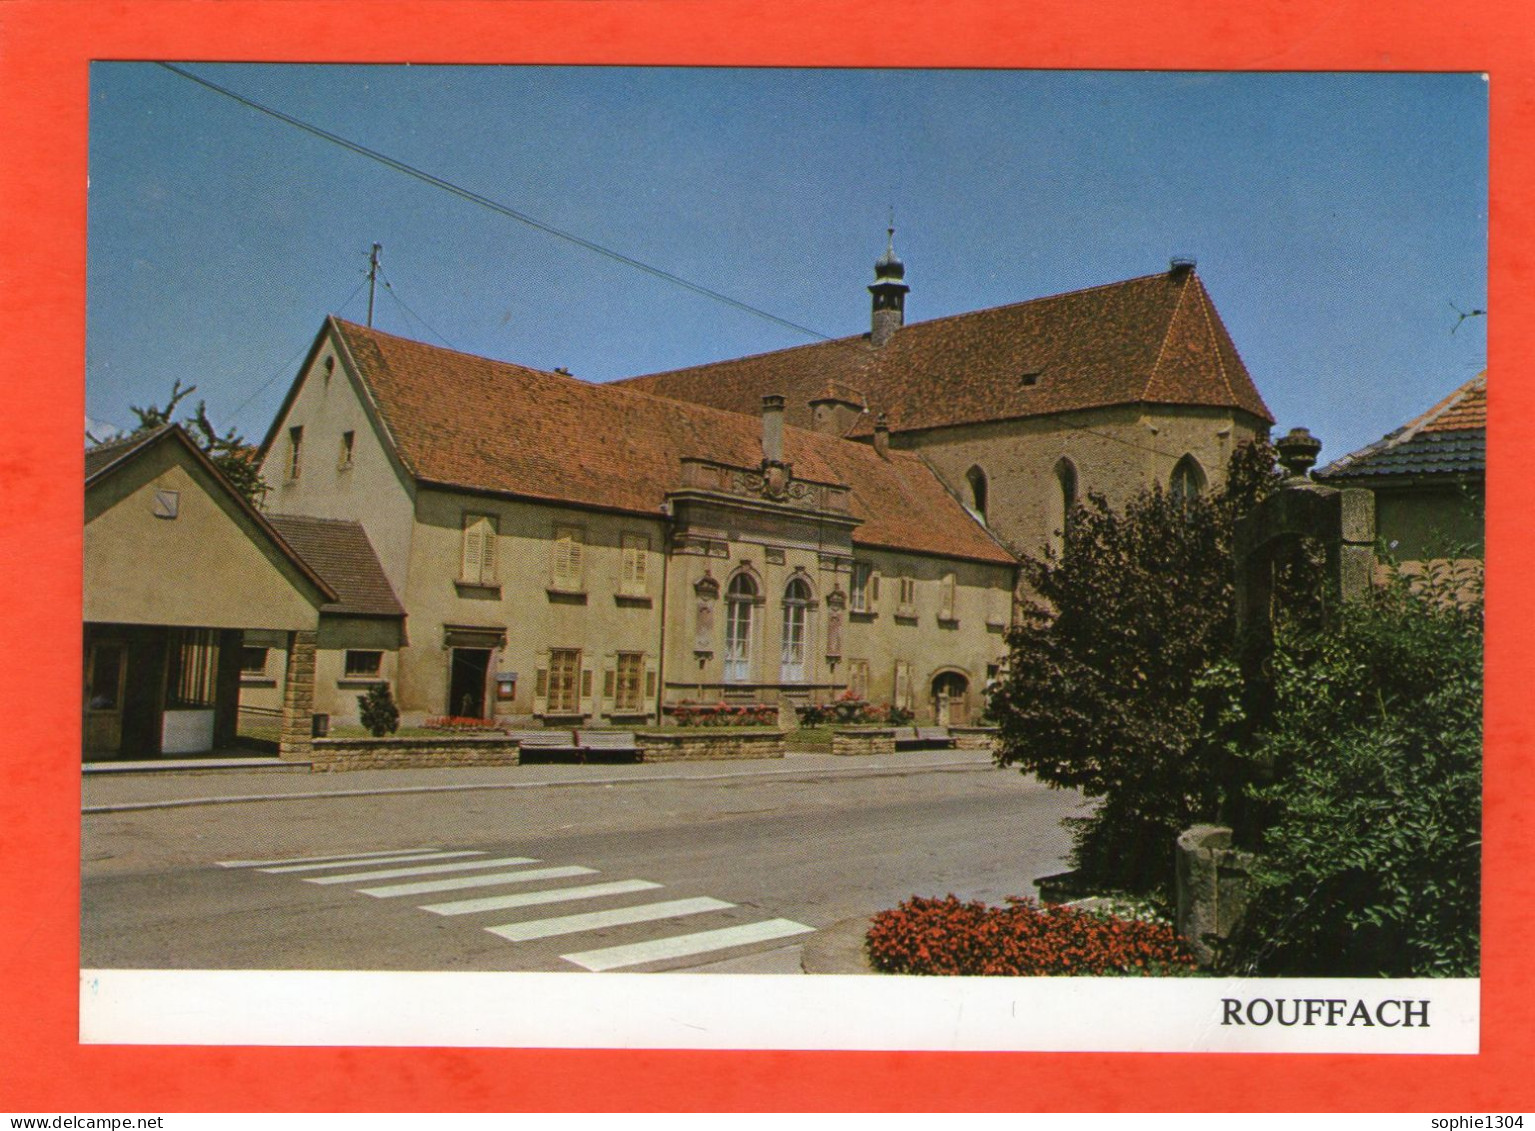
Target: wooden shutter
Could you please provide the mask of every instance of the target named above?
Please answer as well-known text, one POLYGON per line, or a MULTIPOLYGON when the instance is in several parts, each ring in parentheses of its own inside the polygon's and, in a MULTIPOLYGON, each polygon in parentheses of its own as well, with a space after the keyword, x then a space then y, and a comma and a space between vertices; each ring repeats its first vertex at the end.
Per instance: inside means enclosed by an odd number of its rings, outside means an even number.
POLYGON ((657 670, 651 657, 647 654, 644 663, 644 684, 643 691, 644 701, 647 706, 654 701, 657 693, 657 670))
POLYGON ((581 590, 582 568, 582 542, 583 532, 577 527, 560 526, 555 528, 555 534, 552 545, 551 579, 553 588, 572 592, 581 590))
POLYGON ((957 580, 956 575, 952 573, 943 575, 941 590, 941 602, 939 615, 940 619, 947 621, 955 620, 957 580))
POLYGON ((495 526, 492 518, 484 515, 465 514, 463 518, 463 539, 461 569, 461 580, 476 584, 493 582, 495 575, 495 526))
POLYGON ((1011 594, 1003 587, 991 587, 987 594, 988 601, 987 624, 994 627, 1004 627, 1009 624, 1011 617, 1011 594))
POLYGON ((534 693, 534 715, 546 715, 548 711, 549 674, 549 652, 545 650, 539 653, 538 664, 535 674, 534 693))
POLYGON ((868 582, 868 596, 866 604, 867 611, 877 613, 880 593, 880 574, 878 570, 871 570, 868 582))
POLYGON ((583 653, 580 660, 579 681, 579 703, 578 710, 580 714, 589 716, 594 713, 594 703, 593 694, 594 686, 593 669, 590 662, 583 653))
POLYGON ((622 560, 620 584, 620 593, 632 596, 644 596, 647 591, 647 561, 649 545, 649 538, 643 535, 625 534, 622 537, 622 560))
POLYGON ((611 716, 615 713, 617 690, 617 658, 612 654, 605 656, 603 675, 602 714, 611 716))
POLYGON ((894 705, 904 708, 909 708, 912 696, 911 681, 911 670, 909 661, 897 660, 895 666, 895 676, 894 705))

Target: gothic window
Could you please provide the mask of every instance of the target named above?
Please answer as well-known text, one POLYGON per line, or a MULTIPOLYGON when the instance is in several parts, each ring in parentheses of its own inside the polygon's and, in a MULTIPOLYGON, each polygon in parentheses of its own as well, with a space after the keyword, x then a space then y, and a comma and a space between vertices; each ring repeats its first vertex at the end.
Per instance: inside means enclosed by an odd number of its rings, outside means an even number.
POLYGON ((987 522, 988 506, 988 478, 980 466, 972 466, 966 475, 970 493, 970 510, 983 524, 987 522))
POLYGON ((1198 461, 1191 455, 1186 454, 1178 462, 1174 469, 1170 480, 1169 491, 1172 498, 1180 502, 1186 502, 1201 496, 1207 484, 1207 479, 1198 461))
POLYGON ((1078 477, 1075 465, 1068 459, 1063 457, 1055 464, 1054 473, 1057 489, 1054 493, 1047 532, 1052 545, 1059 551, 1064 548, 1072 513, 1078 502, 1078 477))
POLYGON ((751 643, 753 614, 758 594, 757 587, 751 576, 743 572, 733 578, 727 590, 726 607, 726 630, 724 664, 724 678, 726 682, 748 682, 751 677, 751 643))

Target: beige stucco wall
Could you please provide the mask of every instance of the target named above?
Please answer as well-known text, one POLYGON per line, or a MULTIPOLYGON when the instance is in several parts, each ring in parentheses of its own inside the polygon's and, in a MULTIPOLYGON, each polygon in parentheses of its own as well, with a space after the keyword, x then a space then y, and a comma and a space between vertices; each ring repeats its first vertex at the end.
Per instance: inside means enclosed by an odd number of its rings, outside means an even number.
POLYGON ((219 489, 212 477, 174 440, 163 441, 87 492, 84 537, 84 620, 91 622, 222 628, 315 629, 320 592, 272 543, 253 519, 219 489), (178 492, 176 518, 157 517, 153 510, 157 489, 178 492))
POLYGON ((278 422, 270 449, 262 464, 262 474, 269 488, 263 507, 269 512, 359 521, 363 524, 386 576, 397 594, 403 592, 408 570, 413 523, 412 482, 391 456, 377 433, 357 382, 350 376, 331 339, 327 338, 300 379, 298 390, 285 416, 278 422), (295 426, 304 427, 299 477, 291 477, 290 429, 295 426), (341 439, 348 430, 355 436, 350 467, 341 467, 341 439), (335 363, 327 375, 329 361, 335 363))
POLYGON ((988 527, 1019 554, 1039 554, 1060 529, 1061 494, 1055 468, 1064 457, 1076 467, 1078 500, 1100 492, 1116 507, 1155 481, 1166 488, 1176 464, 1185 454, 1195 457, 1212 488, 1223 482, 1227 462, 1238 444, 1267 431, 1262 422, 1243 413, 1211 408, 1165 408, 1149 406, 1120 406, 1065 415, 970 425, 892 436, 892 445, 918 451, 957 496, 969 505, 972 500, 966 476, 972 467, 981 467, 988 479, 988 527))
POLYGON ((601 699, 604 664, 619 651, 643 653, 653 666, 658 659, 664 532, 661 520, 424 488, 418 492, 411 562, 402 600, 409 612, 409 645, 400 651, 397 696, 403 711, 417 715, 446 714, 450 655, 444 647, 445 626, 474 626, 504 632, 506 644, 492 660, 493 671, 518 673, 515 698, 495 705, 498 716, 532 716, 536 670, 546 665, 549 648, 581 649, 584 665, 593 669, 594 699, 601 699), (491 516, 497 528, 495 587, 460 584, 464 514, 491 516), (552 537, 556 526, 577 526, 584 532, 582 592, 551 594, 552 537), (645 597, 619 597, 623 534, 648 537, 645 597))

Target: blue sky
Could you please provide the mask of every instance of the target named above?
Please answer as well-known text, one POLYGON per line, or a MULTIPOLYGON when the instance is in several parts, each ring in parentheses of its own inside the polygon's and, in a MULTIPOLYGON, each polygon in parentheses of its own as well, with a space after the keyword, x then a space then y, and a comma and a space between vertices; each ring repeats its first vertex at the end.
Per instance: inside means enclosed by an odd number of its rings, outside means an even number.
MULTIPOLYGON (((200 76, 603 246, 832 337, 867 329, 868 292, 891 206, 910 285, 909 322, 1155 273, 1174 255, 1191 255, 1281 428, 1309 426, 1333 459, 1406 421, 1485 366, 1486 318, 1456 315, 1486 306, 1487 86, 1479 75, 431 67, 188 64, 200 76)), ((383 167, 148 63, 97 63, 91 69, 87 417, 128 426, 131 407, 163 400, 175 379, 196 384, 214 419, 259 439, 326 313, 364 320, 368 248, 383 243, 384 276, 373 318, 378 328, 480 354, 603 380, 801 344, 811 338, 667 283, 383 167)))

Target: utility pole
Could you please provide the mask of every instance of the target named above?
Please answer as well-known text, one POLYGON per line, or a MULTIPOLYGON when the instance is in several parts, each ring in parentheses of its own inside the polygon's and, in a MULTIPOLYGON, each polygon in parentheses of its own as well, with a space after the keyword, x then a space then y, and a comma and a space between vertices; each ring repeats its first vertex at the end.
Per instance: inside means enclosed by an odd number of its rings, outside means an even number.
POLYGON ((369 292, 367 318, 367 325, 370 329, 373 325, 374 300, 376 283, 382 247, 381 243, 375 242, 372 246, 368 276, 369 284, 369 292))

